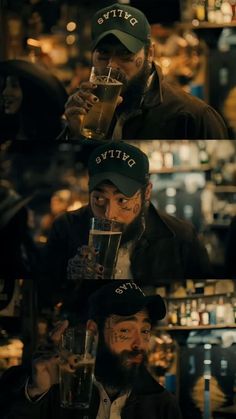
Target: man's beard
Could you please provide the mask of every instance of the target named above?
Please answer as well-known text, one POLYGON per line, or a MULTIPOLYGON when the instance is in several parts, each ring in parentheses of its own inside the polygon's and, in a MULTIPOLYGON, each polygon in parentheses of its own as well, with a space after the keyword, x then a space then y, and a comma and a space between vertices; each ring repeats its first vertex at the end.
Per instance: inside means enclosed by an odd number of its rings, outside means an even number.
POLYGON ((145 229, 145 212, 142 208, 140 212, 137 216, 131 223, 126 226, 125 226, 121 239, 121 246, 128 242, 132 240, 134 240, 134 241, 139 239, 143 233, 145 229))
POLYGON ((127 113, 135 109, 140 106, 140 103, 145 91, 150 73, 150 65, 146 57, 142 68, 139 73, 134 76, 131 80, 129 80, 125 86, 124 92, 122 92, 123 102, 119 105, 117 109, 117 113, 119 114, 124 112, 127 113))
POLYGON ((117 355, 112 353, 108 348, 103 337, 102 342, 100 337, 97 352, 95 370, 95 376, 98 381, 102 383, 104 387, 109 387, 120 391, 120 390, 124 391, 131 388, 135 382, 141 370, 143 369, 146 362, 147 358, 145 351, 140 350, 130 351, 124 350, 121 354, 117 355), (130 362, 126 362, 138 355, 142 355, 144 360, 139 364, 130 362))

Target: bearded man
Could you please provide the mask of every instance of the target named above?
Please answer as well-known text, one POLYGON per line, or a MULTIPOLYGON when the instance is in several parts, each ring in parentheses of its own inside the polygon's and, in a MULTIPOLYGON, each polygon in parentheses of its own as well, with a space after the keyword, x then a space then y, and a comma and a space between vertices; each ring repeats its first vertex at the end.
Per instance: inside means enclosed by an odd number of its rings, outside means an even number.
POLYGON ((55 284, 65 280, 94 279, 103 278, 103 266, 98 265, 93 257, 94 250, 87 245, 89 240, 90 218, 95 217, 118 221, 124 225, 114 279, 135 279, 140 284, 154 285, 158 280, 192 278, 209 278, 211 271, 206 250, 200 241, 192 224, 156 210, 150 202, 152 185, 149 179, 149 162, 147 156, 138 148, 124 141, 110 141, 95 148, 90 155, 88 164, 89 184, 89 204, 75 211, 65 213, 55 221, 45 248, 44 262, 46 275, 53 279, 55 284))
MULTIPOLYGON (((125 4, 116 3, 97 11, 93 17, 91 25, 92 33, 92 65, 100 68, 109 67, 120 70, 124 74, 126 82, 117 105, 114 117, 107 135, 107 139, 224 139, 229 137, 225 124, 221 116, 208 104, 186 93, 181 89, 166 83, 162 77, 161 70, 154 57, 154 44, 151 39, 151 29, 145 15, 138 9, 125 4)), ((99 99, 94 93, 95 85, 90 82, 83 82, 75 93, 70 96, 65 107, 65 116, 68 123, 58 139, 81 139, 80 129, 83 117, 99 99)))
MULTIPOLYGON (((4 403, 8 407, 2 410, 7 412, 3 417, 12 419, 20 417, 29 418, 36 417, 40 419, 68 418, 111 419, 177 419, 181 419, 181 413, 175 397, 157 382, 148 371, 147 357, 152 328, 159 320, 164 318, 166 314, 165 303, 160 295, 146 296, 136 283, 129 281, 110 281, 109 283, 99 288, 90 295, 87 328, 98 337, 98 347, 95 368, 95 377, 89 410, 85 412, 60 407, 60 403, 58 383, 58 371, 59 357, 54 355, 58 352, 57 346, 62 334, 68 326, 67 320, 59 324, 51 335, 51 340, 55 346, 51 348, 51 353, 46 352, 35 358, 31 375, 27 377, 27 371, 20 367, 12 367, 2 379, 2 388, 4 392, 4 403)), ((76 367, 76 356, 70 356, 68 360, 68 367, 72 373, 76 367)))

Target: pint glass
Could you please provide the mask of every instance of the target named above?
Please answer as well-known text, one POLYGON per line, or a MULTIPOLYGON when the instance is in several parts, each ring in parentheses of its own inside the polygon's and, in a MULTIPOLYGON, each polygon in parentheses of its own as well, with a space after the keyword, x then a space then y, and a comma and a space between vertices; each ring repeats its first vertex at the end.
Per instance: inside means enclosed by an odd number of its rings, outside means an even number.
POLYGON ((103 274, 103 279, 113 279, 115 274, 115 270, 122 233, 124 225, 120 222, 93 217, 91 220, 91 223, 89 235, 89 245, 95 249, 96 253, 96 262, 101 265, 102 265, 104 269, 103 274))
POLYGON ((98 97, 99 101, 93 105, 84 117, 82 122, 81 131, 82 135, 89 139, 96 139, 101 140, 105 139, 117 104, 117 100, 120 94, 123 85, 122 80, 123 76, 120 71, 109 67, 104 68, 92 67, 90 77, 90 81, 96 84, 97 86, 92 93, 98 97))
POLYGON ((78 409, 85 411, 90 408, 89 407, 92 391, 94 369, 96 356, 96 336, 84 326, 80 326, 67 329, 62 336, 60 346, 60 355, 61 361, 59 369, 59 377, 60 393, 61 407, 67 408, 78 409), (76 360, 73 364, 73 368, 70 368, 71 360, 76 360))

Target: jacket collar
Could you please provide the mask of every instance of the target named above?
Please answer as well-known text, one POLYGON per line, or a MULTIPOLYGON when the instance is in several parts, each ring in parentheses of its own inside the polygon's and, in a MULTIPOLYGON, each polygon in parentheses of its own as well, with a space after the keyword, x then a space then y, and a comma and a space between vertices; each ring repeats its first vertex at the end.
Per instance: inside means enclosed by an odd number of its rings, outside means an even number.
POLYGON ((165 390, 164 389, 152 376, 149 372, 146 367, 143 367, 140 372, 140 375, 135 382, 135 383, 131 391, 131 393, 129 397, 140 395, 157 394, 161 393, 165 390))
POLYGON ((146 221, 146 227, 143 236, 144 237, 149 241, 155 240, 161 238, 171 238, 175 237, 175 233, 171 228, 165 218, 161 213, 157 211, 153 205, 151 203, 147 215, 145 219, 146 221))
POLYGON ((162 83, 163 79, 163 75, 161 69, 157 63, 153 61, 153 71, 149 79, 147 88, 144 94, 143 101, 143 108, 151 108, 158 105, 163 102, 162 83))

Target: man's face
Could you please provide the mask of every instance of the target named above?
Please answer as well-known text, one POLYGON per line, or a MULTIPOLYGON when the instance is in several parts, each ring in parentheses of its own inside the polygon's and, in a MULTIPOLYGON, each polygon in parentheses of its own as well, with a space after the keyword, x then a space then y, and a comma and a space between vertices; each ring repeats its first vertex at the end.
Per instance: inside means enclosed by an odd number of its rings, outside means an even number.
POLYGON ((123 366, 129 368, 136 364, 141 364, 148 349, 151 331, 151 325, 149 317, 146 310, 143 310, 133 315, 128 316, 112 315, 107 318, 104 328, 104 340, 111 353, 123 358, 123 366))
POLYGON ((124 72, 127 78, 128 82, 136 76, 143 70, 144 64, 147 59, 144 48, 136 53, 132 53, 121 44, 116 38, 112 37, 107 37, 100 42, 96 48, 93 53, 92 60, 94 66, 103 67, 111 66, 111 67, 120 69, 124 72))
POLYGON ((127 225, 131 224, 137 217, 141 213, 142 203, 141 191, 139 189, 132 197, 128 197, 121 193, 114 185, 100 184, 91 192, 90 197, 90 205, 94 216, 100 218, 104 218, 117 221, 123 223, 127 225))
POLYGON ((99 337, 95 371, 96 378, 106 386, 124 390, 131 387, 135 382, 137 378, 137 374, 141 371, 147 360, 147 352, 149 344, 151 329, 150 320, 145 309, 131 316, 123 316, 111 315, 106 320, 103 330, 99 332, 99 337))

